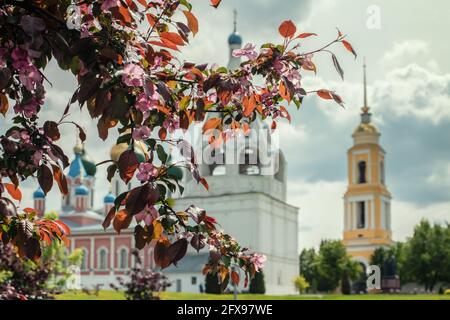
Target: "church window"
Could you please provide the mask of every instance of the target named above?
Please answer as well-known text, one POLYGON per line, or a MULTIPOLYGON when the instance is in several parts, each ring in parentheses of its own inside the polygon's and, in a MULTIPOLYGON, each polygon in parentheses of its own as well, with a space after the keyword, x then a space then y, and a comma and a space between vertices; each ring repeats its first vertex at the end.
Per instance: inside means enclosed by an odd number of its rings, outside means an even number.
POLYGON ((107 250, 104 248, 100 248, 98 252, 98 269, 102 270, 106 270, 107 268, 107 250))
POLYGON ((259 175, 260 173, 260 165, 258 157, 257 152, 251 149, 245 149, 243 156, 241 155, 239 170, 240 174, 247 175, 259 175))
POLYGON ((154 257, 154 249, 152 248, 150 248, 148 252, 149 260, 149 265, 150 269, 154 269, 155 268, 154 257))
POLYGON ((358 164, 358 173, 359 171, 358 179, 358 183, 361 184, 366 183, 366 162, 364 161, 360 161, 358 164))
POLYGON ((128 267, 128 250, 125 248, 121 248, 119 254, 119 268, 122 269, 127 269, 128 267))
POLYGON ((225 159, 225 155, 221 150, 220 153, 216 154, 216 150, 213 150, 211 154, 212 158, 211 160, 212 164, 210 165, 210 169, 211 175, 216 176, 225 175, 226 173, 225 159))
POLYGON ((381 184, 385 185, 385 170, 384 163, 382 160, 380 163, 380 180, 381 184))
POLYGON ((363 201, 359 201, 361 202, 357 202, 357 227, 358 229, 362 229, 365 228, 366 221, 365 220, 365 202, 363 201))
POLYGON ((176 279, 176 292, 181 292, 182 290, 182 284, 181 279, 176 279))
POLYGON ((197 277, 193 276, 195 277, 191 277, 191 283, 192 285, 196 285, 197 283, 197 277))
POLYGON ((83 252, 82 256, 82 260, 80 268, 83 272, 84 271, 88 270, 88 250, 85 248, 83 248, 82 251, 83 252))

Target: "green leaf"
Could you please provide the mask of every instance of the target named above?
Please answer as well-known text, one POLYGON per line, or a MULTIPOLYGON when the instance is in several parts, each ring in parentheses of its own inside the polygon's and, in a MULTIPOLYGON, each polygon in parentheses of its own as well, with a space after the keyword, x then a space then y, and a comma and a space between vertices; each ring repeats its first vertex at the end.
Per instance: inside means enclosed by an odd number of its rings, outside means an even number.
POLYGON ((165 164, 168 158, 168 156, 164 149, 162 145, 158 144, 156 148, 156 150, 159 160, 164 164, 165 164))

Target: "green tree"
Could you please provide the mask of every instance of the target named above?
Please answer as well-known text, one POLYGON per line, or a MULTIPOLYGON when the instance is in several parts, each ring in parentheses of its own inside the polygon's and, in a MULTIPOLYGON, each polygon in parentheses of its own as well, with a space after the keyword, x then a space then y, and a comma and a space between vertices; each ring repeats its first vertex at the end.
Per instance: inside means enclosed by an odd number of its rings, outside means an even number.
POLYGON ((265 290, 265 285, 264 274, 262 270, 258 271, 260 272, 255 273, 254 277, 251 279, 249 288, 249 292, 253 294, 265 294, 266 288, 265 290))
POLYGON ((308 249, 303 249, 299 257, 300 271, 300 275, 304 277, 306 281, 310 284, 310 288, 315 292, 317 287, 316 283, 318 282, 316 277, 317 273, 317 254, 314 248, 308 249))
POLYGON ((303 294, 305 290, 307 290, 310 286, 310 285, 303 276, 298 276, 294 278, 294 284, 299 293, 299 294, 303 294))
POLYGON ((321 243, 317 260, 317 271, 316 275, 317 279, 317 289, 320 291, 324 291, 329 292, 334 290, 338 287, 344 276, 346 273, 350 279, 358 279, 361 274, 358 267, 358 263, 350 260, 350 259, 346 252, 346 248, 340 240, 323 240, 321 243))
POLYGON ((425 286, 425 289, 432 291, 437 283, 441 281, 446 282, 450 280, 450 226, 448 223, 444 226, 436 224, 432 226, 427 220, 423 220, 415 227, 413 237, 407 241, 405 256, 405 264, 404 268, 408 270, 412 278, 419 283, 425 286))

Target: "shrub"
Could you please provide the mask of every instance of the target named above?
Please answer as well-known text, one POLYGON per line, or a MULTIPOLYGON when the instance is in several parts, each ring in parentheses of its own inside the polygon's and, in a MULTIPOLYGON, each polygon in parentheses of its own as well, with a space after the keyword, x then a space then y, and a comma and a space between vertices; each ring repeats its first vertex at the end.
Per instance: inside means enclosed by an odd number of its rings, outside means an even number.
POLYGON ((131 270, 129 274, 130 278, 128 282, 121 277, 116 278, 121 286, 119 287, 112 284, 111 287, 115 290, 119 291, 123 288, 125 288, 125 295, 128 300, 160 300, 159 294, 167 289, 170 285, 168 278, 161 273, 152 271, 144 268, 138 250, 133 250, 132 254, 135 258, 135 265, 131 270))

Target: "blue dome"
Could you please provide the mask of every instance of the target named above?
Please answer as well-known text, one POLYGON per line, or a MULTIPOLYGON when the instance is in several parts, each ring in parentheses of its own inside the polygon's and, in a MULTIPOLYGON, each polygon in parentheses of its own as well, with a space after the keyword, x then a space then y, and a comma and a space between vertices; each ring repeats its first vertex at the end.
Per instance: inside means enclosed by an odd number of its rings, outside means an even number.
POLYGON ((75 158, 71 163, 69 169, 68 176, 72 178, 74 178, 86 175, 80 154, 77 154, 76 153, 75 158))
POLYGON ((228 38, 228 44, 231 45, 235 44, 240 45, 242 44, 242 39, 240 35, 236 32, 235 32, 231 34, 230 35, 228 38))
POLYGON ((40 186, 33 194, 33 198, 36 199, 44 199, 46 195, 45 194, 42 188, 40 186))
POLYGON ((80 195, 84 196, 89 194, 89 191, 87 187, 83 185, 78 185, 80 186, 76 187, 75 191, 75 195, 80 195))
POLYGON ((115 199, 115 197, 110 191, 104 198, 104 203, 114 203, 115 199))

